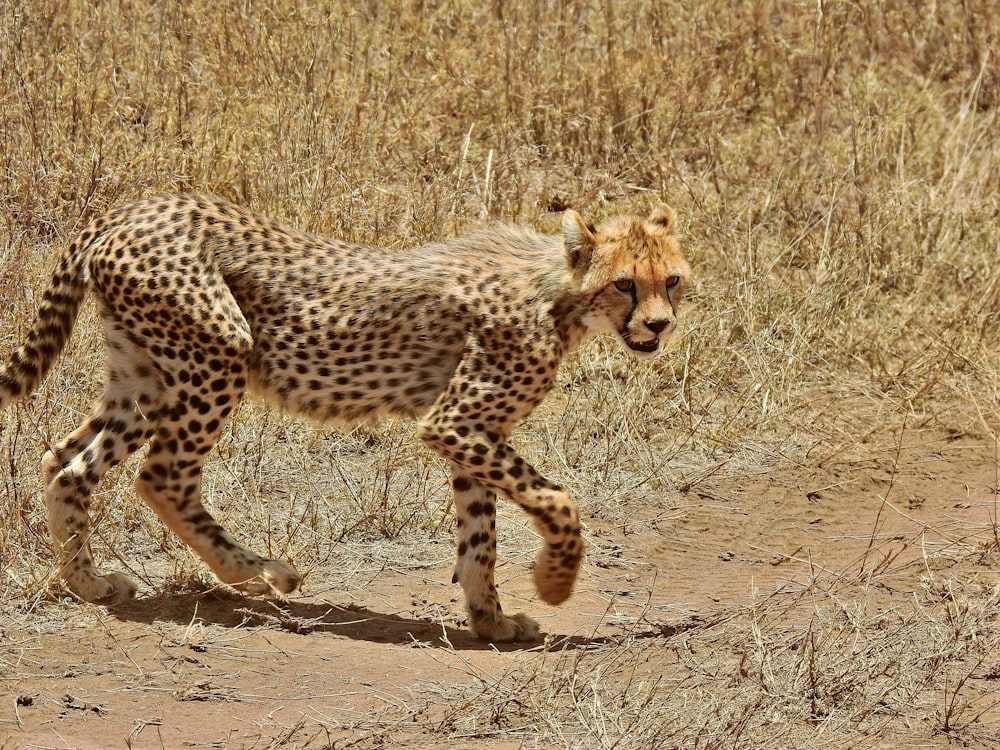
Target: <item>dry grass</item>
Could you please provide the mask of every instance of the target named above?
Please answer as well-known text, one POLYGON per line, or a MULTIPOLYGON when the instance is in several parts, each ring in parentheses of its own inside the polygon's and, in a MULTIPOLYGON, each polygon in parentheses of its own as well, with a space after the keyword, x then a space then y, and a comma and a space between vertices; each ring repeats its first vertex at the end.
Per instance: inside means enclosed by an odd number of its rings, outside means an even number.
MULTIPOLYGON (((684 243, 698 278, 682 341, 673 355, 642 368, 600 340, 573 356, 550 398, 515 438, 527 456, 571 488, 594 529, 670 513, 690 494, 777 469, 892 459, 899 436, 926 429, 991 441, 997 428, 1000 186, 1000 16, 988 2, 708 2, 499 0, 479 7, 454 0, 312 4, 278 0, 266 8, 238 2, 0 2, 0 353, 18 345, 44 286, 52 257, 87 218, 127 198, 184 189, 219 194, 311 231, 398 248, 451 235, 491 218, 551 227, 551 213, 569 205, 592 217, 646 206, 660 194, 680 211, 684 243)), ((997 658, 998 591, 980 574, 997 569, 996 526, 948 550, 949 575, 926 573, 917 589, 896 590, 886 582, 913 564, 864 561, 676 628, 634 612, 614 639, 512 662, 503 673, 429 685, 405 707, 359 723, 359 746, 380 746, 416 727, 438 742, 518 736, 530 747, 862 747, 995 741, 997 658)), ((207 503, 252 546, 294 559, 315 577, 333 566, 356 570, 378 556, 404 567, 419 553, 449 557, 448 477, 439 461, 408 439, 411 426, 392 423, 341 434, 298 423, 246 403, 212 459, 205 478, 207 503)), ((100 388, 101 339, 92 309, 87 311, 60 366, 34 398, 0 417, 0 634, 44 610, 51 558, 36 468, 45 445, 72 429, 100 388)), ((135 461, 116 469, 97 495, 100 558, 115 557, 156 592, 206 586, 204 570, 129 493, 135 461)), ((535 543, 518 520, 506 557, 524 563, 535 543)), ((319 746, 314 725, 287 731, 283 746, 319 746)))

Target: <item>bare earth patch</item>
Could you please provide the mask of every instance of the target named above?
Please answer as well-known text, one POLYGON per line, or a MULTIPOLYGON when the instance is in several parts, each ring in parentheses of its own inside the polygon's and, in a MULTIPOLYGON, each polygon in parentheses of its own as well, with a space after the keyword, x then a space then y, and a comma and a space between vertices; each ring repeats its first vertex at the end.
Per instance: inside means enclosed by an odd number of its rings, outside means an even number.
POLYGON ((285 605, 224 592, 150 596, 110 611, 92 606, 45 601, 20 618, 5 618, 0 674, 2 747, 545 747, 668 746, 841 747, 943 747, 956 740, 987 748, 1000 737, 997 554, 991 528, 996 511, 994 446, 920 433, 893 454, 819 467, 786 467, 769 475, 708 481, 682 495, 674 509, 624 527, 590 524, 591 555, 578 591, 566 606, 550 609, 534 600, 524 562, 502 568, 508 605, 542 615, 547 641, 532 648, 491 647, 472 639, 456 620, 462 611, 450 579, 449 544, 442 539, 436 564, 401 570, 326 571, 336 585, 323 585, 316 570, 306 592, 285 605), (682 705, 711 683, 725 685, 731 704, 682 705), (611 702, 625 705, 645 694, 627 726, 607 726, 611 702), (785 690, 785 716, 774 716, 774 705, 752 710, 755 691, 774 696, 785 690), (991 610, 982 630, 968 633, 961 618, 977 607, 991 610))

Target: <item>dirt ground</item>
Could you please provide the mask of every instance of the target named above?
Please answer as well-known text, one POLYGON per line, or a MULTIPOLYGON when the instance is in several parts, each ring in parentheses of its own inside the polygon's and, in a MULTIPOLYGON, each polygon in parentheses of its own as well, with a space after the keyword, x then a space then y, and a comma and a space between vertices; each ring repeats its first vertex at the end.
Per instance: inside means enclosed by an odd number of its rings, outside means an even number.
MULTIPOLYGON (((875 610, 918 595, 922 580, 935 576, 935 558, 950 548, 985 543, 997 511, 995 446, 980 440, 912 431, 896 450, 831 465, 786 466, 768 476, 707 480, 685 493, 668 513, 652 514, 623 529, 588 522, 592 552, 571 601, 554 609, 533 600, 527 560, 511 561, 497 571, 508 610, 524 609, 543 621, 545 644, 494 647, 475 641, 461 626, 461 604, 450 581, 449 546, 444 539, 431 546, 433 565, 398 569, 329 570, 331 583, 314 573, 303 591, 284 606, 223 591, 145 598, 114 609, 49 600, 21 628, 5 631, 0 652, 0 748, 319 747, 538 747, 531 734, 500 722, 456 732, 455 723, 490 683, 558 652, 605 654, 626 637, 651 639, 643 657, 650 672, 668 672, 679 638, 733 615, 742 605, 799 590, 829 573, 836 581, 879 572, 879 585, 867 591, 875 610)), ((850 739, 849 746, 948 746, 949 736, 924 733, 926 742, 914 743, 903 730, 850 739)), ((985 747, 1000 726, 987 663, 978 673, 987 705, 975 720, 985 747)), ((566 746, 592 747, 587 736, 563 738, 566 746)), ((985 568, 968 579, 996 585, 985 568)), ((781 739, 746 746, 804 746, 781 739)))

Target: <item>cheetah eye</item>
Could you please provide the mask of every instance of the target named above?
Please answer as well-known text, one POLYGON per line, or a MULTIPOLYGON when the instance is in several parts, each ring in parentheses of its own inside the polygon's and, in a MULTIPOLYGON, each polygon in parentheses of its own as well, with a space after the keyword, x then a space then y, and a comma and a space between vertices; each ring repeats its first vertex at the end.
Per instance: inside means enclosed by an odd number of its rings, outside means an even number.
POLYGON ((632 292, 635 288, 634 280, 626 279, 620 279, 613 282, 616 289, 621 292, 626 293, 632 292))
POLYGON ((676 276, 671 276, 666 279, 665 284, 666 288, 670 289, 676 286, 680 283, 680 277, 675 275, 676 276))

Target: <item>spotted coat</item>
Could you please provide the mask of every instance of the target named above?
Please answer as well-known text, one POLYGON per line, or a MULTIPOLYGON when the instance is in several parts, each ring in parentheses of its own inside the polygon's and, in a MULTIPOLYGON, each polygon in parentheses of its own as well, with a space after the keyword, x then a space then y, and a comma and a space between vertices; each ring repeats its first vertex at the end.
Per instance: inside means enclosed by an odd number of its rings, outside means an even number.
POLYGON ((45 454, 43 472, 50 527, 60 552, 60 572, 70 590, 86 601, 112 603, 135 595, 136 585, 121 573, 100 573, 89 550, 91 492, 105 472, 149 441, 149 454, 135 484, 139 495, 175 533, 204 559, 221 581, 255 593, 289 594, 301 580, 289 563, 261 556, 240 545, 207 511, 201 501, 202 466, 233 410, 247 391, 288 412, 326 423, 349 423, 389 413, 418 419, 418 436, 450 463, 458 527, 458 556, 454 578, 464 589, 471 630, 492 641, 535 639, 539 626, 525 614, 505 615, 494 584, 496 495, 504 495, 529 513, 544 541, 533 572, 540 599, 556 605, 570 596, 583 554, 579 513, 565 490, 542 476, 509 445, 510 432, 547 395, 562 359, 587 335, 608 330, 637 358, 653 357, 676 327, 676 308, 690 274, 673 234, 674 213, 661 204, 646 218, 620 216, 593 228, 571 210, 564 213, 561 232, 545 236, 524 228, 500 226, 448 242, 402 251, 389 251, 297 232, 227 202, 197 196, 166 196, 123 205, 92 221, 62 254, 27 340, 0 368, 0 409, 33 391, 62 351, 88 287, 99 301, 110 367, 103 395, 83 424, 45 454))

